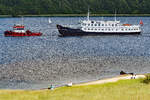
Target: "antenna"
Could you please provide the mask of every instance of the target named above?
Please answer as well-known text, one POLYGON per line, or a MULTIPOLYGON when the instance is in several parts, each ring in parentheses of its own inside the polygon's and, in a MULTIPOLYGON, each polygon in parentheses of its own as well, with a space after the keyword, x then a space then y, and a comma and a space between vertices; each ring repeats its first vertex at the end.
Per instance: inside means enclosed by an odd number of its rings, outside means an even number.
POLYGON ((103 14, 101 19, 103 22, 104 19, 103 14))
POLYGON ((115 10, 115 23, 116 21, 116 8, 115 10))
POLYGON ((89 11, 89 6, 88 9, 87 20, 89 21, 90 12, 89 11))
POLYGON ((24 22, 23 15, 22 18, 21 22, 22 26, 24 24, 23 20, 24 22))

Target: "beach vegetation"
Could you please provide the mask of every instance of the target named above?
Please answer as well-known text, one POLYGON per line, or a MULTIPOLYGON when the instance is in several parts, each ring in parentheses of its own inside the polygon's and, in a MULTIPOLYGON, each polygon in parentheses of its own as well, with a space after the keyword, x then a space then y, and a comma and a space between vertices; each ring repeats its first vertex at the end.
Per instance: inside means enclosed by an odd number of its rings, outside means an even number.
POLYGON ((129 80, 121 80, 117 82, 108 83, 95 85, 79 86, 65 87, 67 86, 56 88, 53 90, 45 89, 47 90, 0 90, 0 100, 149 100, 150 92, 150 84, 146 84, 141 81, 145 80, 146 79, 133 79, 129 80))

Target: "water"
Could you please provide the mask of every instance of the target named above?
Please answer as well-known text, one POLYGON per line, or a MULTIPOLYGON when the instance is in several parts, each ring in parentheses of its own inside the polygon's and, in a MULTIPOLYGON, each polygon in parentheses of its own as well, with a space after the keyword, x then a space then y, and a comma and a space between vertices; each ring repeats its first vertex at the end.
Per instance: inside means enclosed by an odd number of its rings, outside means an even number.
MULTIPOLYGON (((59 34, 56 28, 56 24, 67 25, 76 25, 81 20, 86 18, 82 17, 52 17, 51 19, 53 23, 51 24, 48 23, 48 17, 25 17, 24 22, 26 29, 30 29, 32 31, 39 32, 39 31, 43 33, 43 36, 39 37, 4 37, 2 33, 6 30, 10 30, 15 23, 21 23, 21 18, 0 18, 0 66, 0 89, 38 89, 50 86, 52 84, 59 86, 70 82, 77 83, 90 81, 118 75, 121 70, 128 72, 133 72, 139 74, 145 73, 149 73, 150 67, 149 68, 150 58, 150 17, 118 17, 117 19, 124 23, 135 24, 139 24, 141 19, 144 23, 142 35, 131 35, 121 36, 123 35, 96 36, 62 37, 58 37, 59 34)), ((114 20, 114 17, 104 17, 104 20, 114 20)), ((96 20, 102 19, 102 17, 91 17, 91 19, 96 20)))

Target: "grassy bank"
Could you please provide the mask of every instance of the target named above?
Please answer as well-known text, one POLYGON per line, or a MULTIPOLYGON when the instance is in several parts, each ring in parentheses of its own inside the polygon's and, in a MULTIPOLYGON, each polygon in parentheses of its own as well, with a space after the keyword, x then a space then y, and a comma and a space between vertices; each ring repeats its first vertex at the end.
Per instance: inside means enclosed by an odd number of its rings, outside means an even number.
MULTIPOLYGON (((44 15, 12 15, 14 16, 10 15, 0 15, 0 17, 19 17, 23 16, 28 17, 78 17, 87 16, 87 14, 48 14, 44 15)), ((150 14, 118 14, 115 16, 122 17, 138 17, 136 16, 145 17, 150 16, 150 14)), ((115 15, 113 14, 90 14, 90 16, 101 16, 112 17, 115 15)))
POLYGON ((109 83, 97 85, 81 86, 66 87, 62 87, 52 90, 39 90, 35 91, 25 90, 14 90, 16 91, 10 90, 0 90, 0 100, 149 100, 150 92, 150 84, 143 83, 143 80, 145 79, 135 79, 131 80, 121 80, 117 82, 113 83, 109 83))

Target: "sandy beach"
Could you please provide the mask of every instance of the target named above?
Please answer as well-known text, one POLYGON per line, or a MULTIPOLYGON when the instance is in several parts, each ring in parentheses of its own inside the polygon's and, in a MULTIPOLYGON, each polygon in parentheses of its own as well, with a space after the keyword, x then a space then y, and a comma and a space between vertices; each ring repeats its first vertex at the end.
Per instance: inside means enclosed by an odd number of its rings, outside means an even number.
POLYGON ((146 76, 144 75, 131 75, 127 74, 129 75, 121 75, 116 77, 103 79, 95 81, 93 81, 85 83, 77 84, 73 86, 82 86, 89 85, 102 84, 107 83, 116 82, 120 80, 125 80, 130 79, 128 80, 133 79, 146 78, 146 76))

